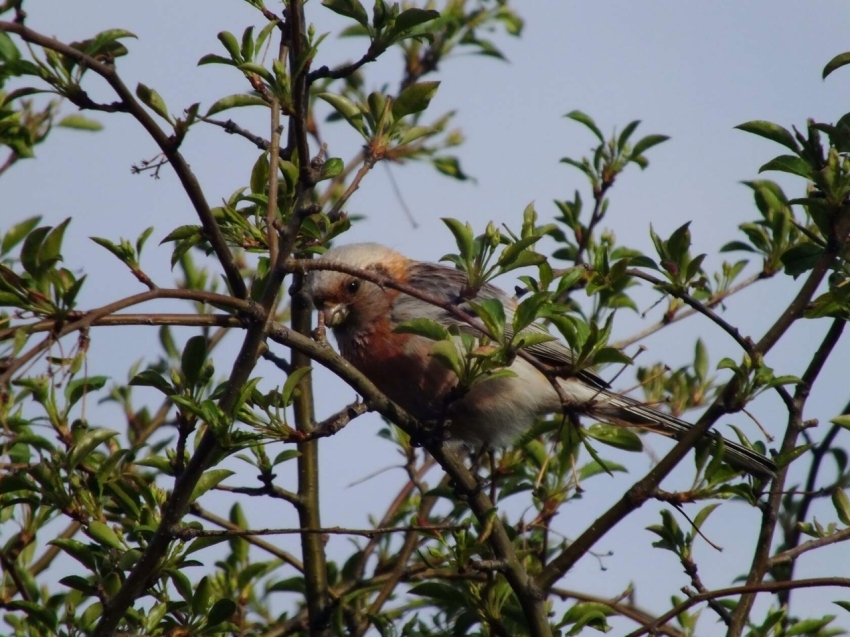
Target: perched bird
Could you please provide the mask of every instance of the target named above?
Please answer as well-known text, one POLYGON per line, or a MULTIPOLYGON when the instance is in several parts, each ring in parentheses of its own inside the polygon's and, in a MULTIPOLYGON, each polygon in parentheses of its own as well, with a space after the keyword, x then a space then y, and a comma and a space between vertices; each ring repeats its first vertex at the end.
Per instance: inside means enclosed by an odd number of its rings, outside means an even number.
MULTIPOLYGON (((470 328, 446 310, 412 296, 333 270, 314 270, 307 276, 307 291, 317 309, 323 314, 325 325, 332 328, 342 356, 390 398, 423 422, 449 417, 450 437, 476 446, 495 447, 507 445, 530 428, 539 416, 562 411, 562 400, 548 378, 525 359, 516 356, 509 368, 516 376, 496 378, 475 384, 455 400, 450 399, 459 379, 430 353, 434 342, 420 335, 393 332, 400 323, 424 317, 446 326, 457 325, 470 328)), ((441 265, 411 260, 396 251, 375 243, 360 243, 331 248, 321 259, 377 273, 460 307, 469 314, 475 314, 462 295, 469 281, 463 272, 441 265)), ((557 378, 568 407, 612 424, 644 428, 676 439, 691 427, 689 423, 646 406, 636 400, 615 393, 604 380, 587 370, 575 376, 557 378)), ((725 440, 725 461, 762 479, 774 476, 777 467, 770 459, 737 443, 725 440)), ((531 346, 523 350, 545 365, 563 367, 574 360, 568 346, 557 339, 531 346)), ((480 288, 475 299, 497 298, 503 305, 509 326, 518 303, 499 288, 488 284, 480 288)), ((527 329, 545 329, 535 325, 527 329)))

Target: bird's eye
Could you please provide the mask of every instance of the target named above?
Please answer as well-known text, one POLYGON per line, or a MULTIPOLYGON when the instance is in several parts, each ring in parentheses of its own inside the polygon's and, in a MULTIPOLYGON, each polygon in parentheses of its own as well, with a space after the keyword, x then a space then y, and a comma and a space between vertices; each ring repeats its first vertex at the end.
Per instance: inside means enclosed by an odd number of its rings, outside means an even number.
POLYGON ((355 294, 358 290, 360 286, 360 280, 354 279, 347 284, 346 289, 349 294, 355 294))

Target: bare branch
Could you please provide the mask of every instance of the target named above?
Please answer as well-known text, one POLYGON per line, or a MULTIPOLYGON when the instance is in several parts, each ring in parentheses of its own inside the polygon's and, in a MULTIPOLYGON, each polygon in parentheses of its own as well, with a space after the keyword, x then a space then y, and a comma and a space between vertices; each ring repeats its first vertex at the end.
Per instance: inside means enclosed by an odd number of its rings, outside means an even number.
POLYGON ((466 525, 450 524, 436 524, 424 526, 379 527, 374 529, 356 529, 340 527, 312 528, 245 529, 238 529, 217 531, 186 527, 172 530, 172 536, 177 539, 188 540, 200 537, 243 537, 273 535, 311 534, 316 535, 352 535, 370 538, 381 535, 414 532, 437 533, 443 531, 454 531, 466 529, 466 525))
POLYGON ((833 578, 816 578, 791 581, 772 582, 726 588, 695 595, 672 609, 653 622, 627 635, 627 637, 640 637, 646 634, 650 634, 684 611, 704 601, 747 593, 751 594, 759 592, 773 592, 791 589, 819 587, 850 587, 850 578, 831 577, 833 578))

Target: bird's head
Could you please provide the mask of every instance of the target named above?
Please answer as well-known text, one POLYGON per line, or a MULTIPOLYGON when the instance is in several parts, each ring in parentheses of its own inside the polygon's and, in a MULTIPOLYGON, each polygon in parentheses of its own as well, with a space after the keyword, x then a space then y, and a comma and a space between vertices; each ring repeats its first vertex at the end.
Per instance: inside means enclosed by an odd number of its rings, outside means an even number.
MULTIPOLYGON (((338 330, 367 325, 388 314, 392 291, 382 289, 377 285, 345 273, 329 270, 314 270, 307 275, 307 291, 317 310, 323 314, 325 325, 338 330)), ((377 273, 403 282, 408 259, 396 251, 376 243, 359 243, 335 247, 329 250, 321 259, 377 273)))

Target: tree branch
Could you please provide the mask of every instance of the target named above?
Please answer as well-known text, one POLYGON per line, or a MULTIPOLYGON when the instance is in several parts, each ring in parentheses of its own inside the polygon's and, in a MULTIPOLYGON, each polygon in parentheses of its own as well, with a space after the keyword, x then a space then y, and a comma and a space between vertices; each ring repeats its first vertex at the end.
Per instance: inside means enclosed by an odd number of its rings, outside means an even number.
POLYGON ((681 603, 650 624, 630 633, 626 637, 640 637, 646 634, 650 634, 681 613, 702 602, 710 599, 714 599, 742 594, 753 594, 757 592, 773 592, 790 589, 820 587, 850 587, 850 578, 830 577, 832 578, 815 578, 792 581, 763 583, 725 588, 696 595, 681 603))
MULTIPOLYGON (((62 54, 101 76, 113 89, 130 114, 143 126, 168 160, 178 177, 200 220, 207 238, 224 270, 229 286, 236 296, 243 299, 247 297, 247 288, 231 253, 207 202, 202 189, 196 177, 179 151, 174 136, 169 136, 165 133, 122 81, 113 65, 103 63, 75 48, 32 30, 19 23, 0 21, 0 31, 17 34, 25 41, 62 54)), ((67 95, 69 100, 74 101, 73 95, 67 95)))
MULTIPOLYGON (((835 319, 819 347, 801 378, 802 382, 796 388, 792 407, 789 411, 789 420, 779 454, 789 453, 795 448, 799 435, 803 430, 803 410, 811 389, 826 361, 843 333, 846 321, 842 319, 835 319)), ((768 571, 773 537, 778 519, 788 467, 786 466, 780 469, 773 483, 768 500, 767 505, 763 510, 762 521, 752 563, 747 580, 747 585, 754 585, 761 582, 768 571)), ((739 604, 735 610, 729 632, 730 636, 737 637, 743 630, 755 599, 755 595, 743 595, 739 604)), ((814 269, 802 289, 811 289, 811 295, 817 287, 809 284, 817 275, 814 269)), ((799 307, 800 314, 809 302, 801 303, 798 296, 790 307, 799 307)), ((823 256, 819 262, 825 261, 823 256)))

